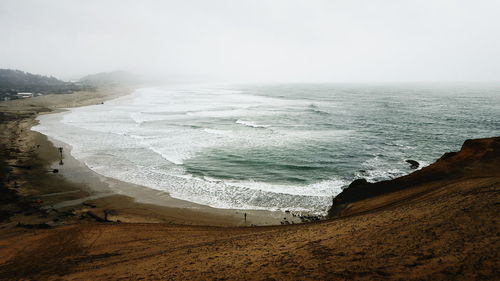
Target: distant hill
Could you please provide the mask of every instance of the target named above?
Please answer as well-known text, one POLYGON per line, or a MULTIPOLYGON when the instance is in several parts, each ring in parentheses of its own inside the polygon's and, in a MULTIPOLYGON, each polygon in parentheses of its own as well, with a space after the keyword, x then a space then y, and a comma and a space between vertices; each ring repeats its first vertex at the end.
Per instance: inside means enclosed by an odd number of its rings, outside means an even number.
POLYGON ((20 70, 6 69, 0 69, 0 101, 34 96, 46 94, 60 94, 69 93, 82 90, 90 90, 101 86, 128 85, 140 83, 140 79, 135 75, 131 73, 123 71, 117 71, 104 73, 92 74, 81 78, 79 82, 69 82, 63 81, 51 76, 50 77, 26 72, 20 70))
POLYGON ((140 82, 140 78, 136 75, 125 71, 116 71, 112 72, 107 72, 88 75, 80 79, 80 82, 87 85, 97 86, 114 85, 124 85, 135 84, 140 82))
POLYGON ((53 93, 65 93, 80 90, 84 87, 74 83, 62 81, 54 77, 50 77, 26 72, 18 70, 6 69, 0 69, 0 93, 13 92, 53 93))

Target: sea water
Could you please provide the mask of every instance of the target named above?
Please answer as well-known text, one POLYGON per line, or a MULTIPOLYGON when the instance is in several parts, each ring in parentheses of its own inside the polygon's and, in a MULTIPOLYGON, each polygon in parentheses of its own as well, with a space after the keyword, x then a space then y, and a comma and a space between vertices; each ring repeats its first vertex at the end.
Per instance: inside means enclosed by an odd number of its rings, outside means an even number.
POLYGON ((82 161, 91 169, 102 175, 168 192, 173 197, 219 208, 293 210, 324 214, 335 196, 353 180, 362 177, 370 181, 386 180, 412 172, 405 160, 414 159, 424 166, 433 162, 445 152, 458 150, 465 139, 500 135, 500 87, 488 85, 383 85, 275 84, 271 85, 204 86, 173 86, 139 89, 129 95, 102 104, 71 109, 67 112, 40 116, 40 124, 33 129, 72 146, 72 156, 82 161))

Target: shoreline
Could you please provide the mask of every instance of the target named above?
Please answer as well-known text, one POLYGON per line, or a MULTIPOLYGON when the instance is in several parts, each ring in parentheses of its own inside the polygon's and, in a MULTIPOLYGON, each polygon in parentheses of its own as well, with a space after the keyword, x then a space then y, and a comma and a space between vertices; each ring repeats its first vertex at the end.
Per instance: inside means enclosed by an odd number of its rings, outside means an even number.
MULTIPOLYGON (((34 111, 27 121, 29 125, 24 126, 22 130, 30 130, 29 134, 24 138, 24 142, 34 141, 38 147, 36 153, 41 162, 38 166, 59 170, 58 174, 41 174, 37 176, 47 177, 51 185, 60 185, 54 192, 43 190, 32 190, 22 195, 35 198, 42 202, 39 207, 50 212, 69 212, 77 216, 91 212, 103 218, 108 213, 107 220, 114 221, 136 223, 140 222, 197 225, 232 226, 279 225, 285 217, 289 222, 300 223, 299 219, 287 213, 279 211, 223 209, 214 208, 171 197, 168 193, 106 177, 93 171, 82 162, 74 158, 71 154, 71 149, 69 145, 30 129, 39 122, 36 119, 38 115, 55 113, 63 111, 67 108, 96 104, 116 98, 129 95, 136 89, 126 88, 106 88, 99 90, 95 93, 80 92, 64 95, 51 95, 28 99, 15 101, 18 111, 30 111, 34 105, 44 107, 43 110, 34 111), (63 157, 64 165, 58 165, 60 159, 58 154, 57 147, 63 147, 63 157), (243 219, 246 212, 247 220, 243 219)), ((72 223, 66 219, 56 218, 57 224, 72 223)))
POLYGON ((161 280, 170 279, 189 280, 224 279, 287 280, 291 279, 310 280, 479 280, 493 280, 498 274, 499 254, 499 226, 498 209, 500 182, 498 161, 500 156, 500 137, 467 140, 459 152, 448 153, 434 164, 412 174, 418 180, 403 189, 351 202, 340 217, 315 223, 264 227, 229 227, 195 226, 159 223, 101 223, 90 220, 56 227, 47 227, 43 225, 25 225, 0 229, 0 280, 50 280, 54 279, 69 280, 110 280, 131 279, 161 280), (446 177, 430 175, 446 171, 446 177))
MULTIPOLYGON (((90 279, 101 280, 137 279, 156 280, 174 279, 187 280, 225 279, 288 280, 447 280, 461 278, 465 280, 490 280, 498 276, 499 253, 498 244, 499 223, 498 210, 500 183, 500 137, 471 140, 466 141, 459 152, 447 153, 433 164, 404 177, 346 191, 340 216, 314 223, 279 226, 251 227, 180 225, 175 221, 165 221, 166 214, 175 215, 173 209, 135 202, 124 195, 110 196, 84 202, 76 208, 70 206, 57 209, 40 209, 45 206, 92 196, 92 192, 85 187, 96 183, 85 172, 79 176, 87 180, 86 184, 69 182, 64 176, 65 170, 54 175, 46 164, 59 160, 59 152, 45 136, 30 129, 37 113, 52 110, 42 106, 30 106, 31 100, 24 100, 24 107, 0 104, 0 177, 6 188, 0 187, 0 218, 7 213, 13 217, 0 224, 0 280, 86 280, 90 279), (131 223, 103 222, 103 210, 108 210, 108 219, 118 219, 110 206, 122 206, 118 216, 128 214, 131 223), (387 193, 357 197, 350 196, 349 192, 365 194, 373 187, 387 186, 387 193), (399 187, 402 182, 407 184, 401 189, 393 189, 391 183, 399 187), (16 190, 16 195, 9 191, 16 190)), ((67 157, 63 166, 74 172, 90 171, 86 169, 70 168, 71 160, 67 157)), ((190 219, 197 218, 203 212, 193 211, 190 219)), ((188 209, 176 209, 185 217, 188 209)))
POLYGON ((59 174, 72 183, 89 186, 92 195, 86 197, 58 203, 54 208, 62 208, 79 205, 81 201, 86 201, 103 209, 110 209, 115 211, 115 215, 110 216, 110 221, 133 222, 157 222, 192 225, 190 224, 222 226, 278 225, 284 216, 291 221, 293 217, 283 212, 262 210, 227 209, 215 208, 172 197, 166 192, 104 176, 87 167, 84 163, 71 155, 71 145, 47 137, 49 141, 56 147, 63 147, 63 155, 64 165, 60 166, 56 160, 52 162, 51 169, 59 169, 59 174), (152 213, 146 214, 138 210, 145 209, 152 213), (244 212, 248 215, 246 223, 244 219, 244 212))

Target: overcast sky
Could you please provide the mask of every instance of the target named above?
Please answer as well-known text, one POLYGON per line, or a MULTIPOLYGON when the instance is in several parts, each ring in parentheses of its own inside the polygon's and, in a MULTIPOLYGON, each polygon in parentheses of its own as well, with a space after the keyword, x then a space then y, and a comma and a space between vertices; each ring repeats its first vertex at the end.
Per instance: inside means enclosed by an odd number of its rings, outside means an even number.
POLYGON ((186 80, 228 82, 350 82, 397 81, 436 81, 500 80, 500 0, 361 1, 309 0, 298 1, 284 0, 210 0, 146 1, 64 0, 54 1, 0 0, 0 68, 13 68, 67 79, 91 73, 121 69, 144 74, 186 80))

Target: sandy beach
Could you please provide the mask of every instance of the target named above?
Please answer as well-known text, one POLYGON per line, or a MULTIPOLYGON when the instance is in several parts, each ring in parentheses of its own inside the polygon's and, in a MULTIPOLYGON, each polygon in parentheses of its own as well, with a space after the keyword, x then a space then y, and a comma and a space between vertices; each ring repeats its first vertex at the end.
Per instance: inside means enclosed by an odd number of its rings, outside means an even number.
MULTIPOLYGON (((77 216, 90 211, 104 218, 104 211, 109 212, 108 220, 124 222, 159 222, 177 224, 185 224, 227 226, 276 225, 286 217, 288 221, 300 222, 300 220, 287 213, 255 210, 243 210, 217 209, 170 197, 167 193, 105 177, 94 172, 71 155, 71 147, 66 144, 47 137, 30 129, 36 122, 35 117, 39 114, 48 114, 62 111, 66 108, 97 104, 132 93, 132 88, 109 87, 93 92, 82 92, 66 95, 51 95, 3 103, 0 110, 14 120, 2 122, 6 135, 17 138, 2 145, 12 146, 9 151, 17 151, 24 156, 10 155, 12 161, 23 159, 38 159, 29 165, 34 167, 28 171, 24 168, 22 175, 28 174, 33 181, 16 181, 21 194, 35 198, 37 205, 46 210, 56 210, 60 212, 71 212, 77 216), (64 165, 60 165, 59 147, 63 148, 62 156, 64 165), (58 174, 46 172, 57 168, 58 174), (43 180, 43 184, 36 183, 43 180), (247 212, 246 222, 244 216, 247 212)), ((24 223, 25 218, 20 218, 19 222, 24 223)), ((67 219, 59 221, 64 223, 67 219)))
POLYGON ((500 281, 500 36, 500 1, 362 1, 174 1, 66 1, 0 0, 0 281, 231 280, 286 281, 290 280, 421 281, 500 281))
POLYGON ((286 280, 290 279, 309 280, 494 280, 498 274, 499 260, 498 193, 500 187, 499 168, 500 137, 466 142, 461 151, 407 176, 383 183, 393 189, 376 196, 346 200, 335 218, 316 223, 282 226, 240 227, 255 223, 278 222, 280 218, 273 218, 272 212, 252 213, 245 224, 241 211, 214 209, 171 198, 166 194, 99 176, 69 155, 70 148, 30 130, 38 114, 44 114, 64 107, 99 103, 107 99, 128 93, 130 89, 104 89, 98 92, 42 97, 0 104, 2 136, 1 140, 3 184, 1 218, 8 218, 0 225, 0 280, 87 280, 148 279, 203 280, 214 279, 286 280), (60 166, 58 146, 62 146, 64 165, 60 166), (393 188, 391 182, 404 188, 393 188), (59 169, 60 173, 52 173, 52 169, 59 169), (101 222, 106 217, 110 222, 101 222))

